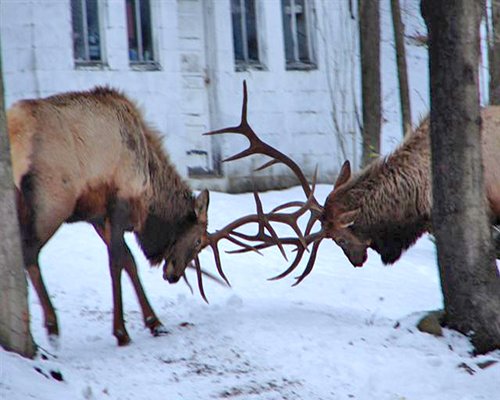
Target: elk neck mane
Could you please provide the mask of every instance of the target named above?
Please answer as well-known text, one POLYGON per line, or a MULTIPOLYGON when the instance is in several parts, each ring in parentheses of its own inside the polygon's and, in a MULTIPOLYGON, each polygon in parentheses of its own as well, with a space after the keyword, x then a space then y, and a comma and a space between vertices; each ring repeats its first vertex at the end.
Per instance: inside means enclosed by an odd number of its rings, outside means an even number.
POLYGON ((145 149, 132 147, 132 149, 140 159, 147 158, 146 177, 149 185, 146 215, 143 224, 135 233, 139 244, 150 263, 154 265, 159 264, 168 250, 182 233, 191 225, 195 223, 196 219, 191 189, 183 180, 170 160, 168 155, 164 149, 162 135, 155 129, 147 124, 143 118, 139 108, 135 103, 118 91, 107 87, 97 87, 91 92, 101 97, 103 101, 109 100, 116 109, 122 109, 127 112, 119 112, 119 117, 124 118, 123 123, 122 134, 128 146, 133 146, 136 140, 126 140, 126 137, 143 133, 145 149))
POLYGON ((141 247, 148 260, 154 265, 159 264, 168 250, 185 230, 196 222, 196 217, 193 206, 194 202, 191 190, 178 173, 163 148, 162 139, 159 133, 150 127, 146 127, 145 133, 148 150, 148 164, 151 186, 149 209, 141 231, 135 233, 141 247))
POLYGON ((352 228, 354 232, 371 241, 371 247, 381 255, 382 261, 386 264, 393 263, 400 257, 401 253, 409 247, 425 232, 430 228, 431 203, 432 199, 430 176, 430 147, 428 119, 425 119, 413 133, 409 135, 395 151, 386 157, 376 160, 349 180, 338 195, 347 211, 359 208, 360 212, 352 228))

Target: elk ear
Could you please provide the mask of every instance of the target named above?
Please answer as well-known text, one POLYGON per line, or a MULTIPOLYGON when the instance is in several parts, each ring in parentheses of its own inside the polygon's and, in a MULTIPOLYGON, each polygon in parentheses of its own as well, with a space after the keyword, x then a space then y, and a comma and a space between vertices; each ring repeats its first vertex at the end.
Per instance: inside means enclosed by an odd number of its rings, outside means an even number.
POLYGON ((354 210, 345 212, 339 215, 338 218, 338 222, 341 228, 346 228, 354 224, 354 223, 360 212, 360 208, 354 210))
POLYGON ((334 189, 337 188, 343 184, 348 181, 351 175, 351 170, 350 163, 347 159, 342 166, 338 177, 334 186, 334 189))
POLYGON ((203 222, 207 222, 208 218, 207 214, 209 202, 209 193, 207 189, 205 189, 196 197, 195 202, 195 212, 197 217, 199 221, 203 222))

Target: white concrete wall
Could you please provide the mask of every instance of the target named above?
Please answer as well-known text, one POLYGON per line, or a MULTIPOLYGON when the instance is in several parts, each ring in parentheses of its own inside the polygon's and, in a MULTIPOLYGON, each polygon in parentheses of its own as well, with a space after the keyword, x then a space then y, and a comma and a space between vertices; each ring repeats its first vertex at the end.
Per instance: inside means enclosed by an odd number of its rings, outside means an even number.
MULTIPOLYGON (((344 158, 349 158, 357 166, 359 141, 355 110, 359 89, 356 84, 357 58, 357 23, 349 17, 348 2, 321 0, 315 1, 313 40, 316 44, 316 59, 318 68, 310 71, 289 71, 285 67, 281 12, 281 1, 257 0, 261 53, 264 70, 251 70, 235 73, 231 29, 229 0, 206 0, 206 12, 209 61, 209 74, 212 103, 212 125, 214 129, 237 124, 240 117, 243 79, 247 81, 249 93, 249 120, 254 129, 265 140, 290 156, 311 176, 316 166, 319 165, 319 181, 332 183, 344 158)), ((273 167, 267 173, 253 173, 253 169, 263 163, 263 158, 255 157, 222 165, 224 174, 229 177, 229 188, 237 190, 239 186, 248 187, 254 180, 260 188, 290 184, 288 170, 280 166, 273 167)), ((227 136, 217 141, 224 158, 245 147, 245 140, 227 136)))
MULTIPOLYGON (((249 91, 249 119, 255 130, 267 141, 294 158, 310 176, 318 164, 320 181, 332 183, 342 162, 348 157, 357 164, 359 141, 355 111, 359 91, 353 71, 357 71, 357 22, 349 17, 348 1, 314 0, 314 38, 318 69, 307 71, 287 71, 285 67, 280 0, 257 0, 260 47, 264 70, 234 71, 230 0, 152 0, 153 33, 156 53, 161 69, 157 71, 137 71, 129 67, 124 0, 106 0, 101 2, 102 34, 101 45, 106 64, 103 68, 74 68, 69 0, 1 0, 0 5, 0 30, 7 105, 21 98, 46 96, 57 92, 87 89, 99 84, 106 84, 121 89, 141 106, 147 119, 165 133, 165 145, 180 173, 187 177, 189 167, 202 167, 210 170, 219 165, 212 160, 233 154, 245 146, 245 141, 231 137, 211 138, 200 136, 205 131, 235 124, 240 120, 242 81, 247 80, 249 91), (204 150, 208 156, 193 154, 190 150, 204 150)), ((284 186, 294 182, 284 167, 275 167, 262 174, 251 171, 263 161, 255 158, 222 165, 222 177, 215 179, 192 180, 194 186, 233 190, 249 189, 255 180, 260 188, 284 186)))

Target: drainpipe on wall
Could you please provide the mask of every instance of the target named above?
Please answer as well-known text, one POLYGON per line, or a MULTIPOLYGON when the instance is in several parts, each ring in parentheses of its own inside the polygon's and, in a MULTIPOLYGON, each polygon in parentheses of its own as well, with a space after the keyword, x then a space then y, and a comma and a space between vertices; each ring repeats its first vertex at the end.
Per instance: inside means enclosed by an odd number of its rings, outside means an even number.
POLYGON ((41 98, 40 79, 38 73, 37 51, 36 40, 36 35, 35 12, 36 6, 32 6, 34 7, 30 7, 30 18, 31 22, 30 27, 31 58, 32 67, 34 82, 34 98, 41 98))

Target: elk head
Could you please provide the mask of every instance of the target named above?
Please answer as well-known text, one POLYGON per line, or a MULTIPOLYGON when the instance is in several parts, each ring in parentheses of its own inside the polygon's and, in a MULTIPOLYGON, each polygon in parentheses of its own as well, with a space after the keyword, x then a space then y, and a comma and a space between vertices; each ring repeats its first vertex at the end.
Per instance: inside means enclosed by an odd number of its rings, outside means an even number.
POLYGON ((223 281, 214 275, 202 269, 199 258, 199 253, 210 244, 210 235, 207 230, 208 218, 209 192, 205 189, 194 199, 189 192, 185 194, 186 199, 191 203, 188 212, 178 224, 170 224, 169 229, 165 230, 165 222, 152 216, 147 219, 143 231, 156 233, 147 235, 139 232, 138 239, 140 244, 152 265, 163 264, 163 278, 171 284, 178 282, 182 276, 192 292, 192 288, 185 273, 186 268, 196 269, 199 290, 203 299, 208 303, 203 287, 202 275, 221 284, 231 285, 222 270, 218 257, 216 258, 218 271, 223 281), (158 240, 156 232, 162 232, 168 236, 158 240), (171 244, 165 250, 165 241, 171 244))
POLYGON ((197 257, 199 252, 207 245, 208 239, 207 229, 208 219, 207 215, 209 200, 209 194, 207 190, 203 190, 197 197, 193 199, 194 215, 188 226, 173 244, 164 258, 165 260, 163 267, 163 278, 170 283, 176 283, 184 274, 186 268, 197 257))
POLYGON ((347 184, 351 176, 351 170, 349 161, 345 161, 341 169, 333 190, 327 197, 324 207, 324 211, 321 219, 323 228, 327 237, 333 239, 341 248, 353 266, 357 267, 361 267, 367 259, 367 250, 370 245, 370 240, 362 238, 360 234, 355 231, 355 224, 360 212, 360 208, 353 208, 348 205, 343 196, 347 184))

